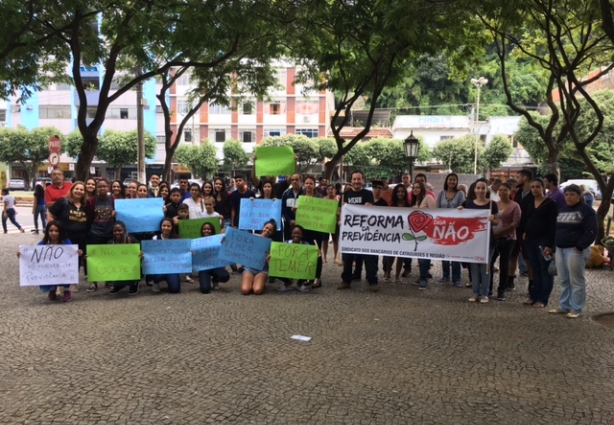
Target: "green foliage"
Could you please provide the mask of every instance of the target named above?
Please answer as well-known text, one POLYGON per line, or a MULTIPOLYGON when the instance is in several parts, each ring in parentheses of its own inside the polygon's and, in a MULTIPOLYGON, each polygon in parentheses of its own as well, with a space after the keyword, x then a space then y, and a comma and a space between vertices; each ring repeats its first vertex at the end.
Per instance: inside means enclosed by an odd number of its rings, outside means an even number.
POLYGON ((67 154, 72 157, 76 157, 80 154, 83 142, 83 138, 81 133, 79 130, 75 130, 65 135, 63 142, 63 146, 67 154))
POLYGON ((337 150, 337 146, 333 138, 318 138, 314 139, 318 146, 319 158, 320 162, 326 158, 330 159, 336 154, 337 150))
POLYGON ((191 170, 193 176, 198 176, 205 179, 213 175, 218 169, 218 161, 216 157, 216 148, 208 142, 205 138, 200 146, 190 145, 180 145, 175 152, 175 160, 181 165, 191 170))
POLYGON ((224 168, 228 170, 234 171, 236 169, 245 167, 249 161, 250 157, 245 151, 242 143, 237 140, 227 140, 224 144, 223 148, 224 162, 224 168))
MULTIPOLYGON (((603 125, 594 140, 587 148, 587 152, 597 169, 602 173, 607 174, 614 173, 614 92, 610 90, 603 90, 591 94, 592 99, 598 106, 603 116, 603 125)), ((589 106, 586 99, 580 99, 580 109, 588 111, 579 117, 575 127, 578 136, 580 140, 585 140, 591 135, 597 124, 597 116, 594 109, 589 106)))
POLYGON ((432 153, 434 158, 443 162, 452 172, 463 173, 473 173, 475 157, 475 149, 477 143, 478 161, 478 170, 483 168, 484 164, 484 148, 480 140, 474 135, 467 135, 462 137, 444 141, 437 144, 434 148, 432 153))
POLYGON ((23 165, 26 171, 28 180, 35 176, 37 168, 48 159, 49 153, 48 142, 51 136, 57 135, 61 136, 61 132, 56 127, 42 127, 31 130, 27 130, 23 126, 15 129, 7 128, 0 128, 0 161, 5 162, 18 162, 23 165))
MULTIPOLYGON (((107 130, 100 139, 98 149, 96 155, 98 158, 119 169, 124 165, 137 163, 138 157, 138 138, 136 130, 130 131, 123 131, 107 130)), ((147 158, 152 158, 156 150, 156 137, 145 131, 145 154, 147 158)))
POLYGON ((484 151, 483 158, 484 163, 489 170, 497 169, 507 160, 512 153, 513 149, 509 139, 503 135, 495 135, 484 151))

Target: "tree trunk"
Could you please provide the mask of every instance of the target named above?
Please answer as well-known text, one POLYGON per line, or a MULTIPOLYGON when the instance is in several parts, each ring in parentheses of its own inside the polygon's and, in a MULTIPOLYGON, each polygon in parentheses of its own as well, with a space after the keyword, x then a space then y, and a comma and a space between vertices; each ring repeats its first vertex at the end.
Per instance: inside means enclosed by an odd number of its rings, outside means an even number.
POLYGON ((602 239, 608 235, 606 234, 605 221, 609 213, 610 207, 612 204, 611 200, 614 193, 614 173, 609 174, 609 180, 606 186, 601 188, 602 194, 602 198, 601 203, 597 211, 598 228, 597 235, 596 244, 602 244, 602 239))
POLYGON ((172 167, 172 156, 169 156, 167 151, 164 165, 162 179, 164 181, 170 182, 172 167))
POLYGON ((548 160, 549 161, 548 168, 549 172, 555 174, 557 177, 557 179, 560 183, 560 168, 559 159, 560 153, 559 149, 553 150, 549 149, 548 160))
POLYGON ((116 169, 116 180, 118 180, 123 181, 121 177, 122 166, 117 166, 116 169))
MULTIPOLYGON (((21 165, 22 164, 24 171, 25 177, 24 179, 28 186, 29 188, 30 184, 30 176, 31 174, 28 168, 28 164, 23 161, 20 161, 21 165)), ((8 187, 8 183, 7 181, 7 185, 8 187)))
MULTIPOLYGON (((338 164, 340 160, 340 159, 334 160, 336 159, 332 159, 326 163, 325 162, 324 174, 323 178, 324 177, 330 181, 331 181, 334 171, 338 164)), ((340 175, 340 179, 342 179, 342 175, 340 175)))
POLYGON ((88 134, 83 136, 83 142, 79 156, 75 168, 76 176, 77 180, 86 181, 89 176, 89 169, 96 153, 98 145, 98 138, 97 134, 88 134))

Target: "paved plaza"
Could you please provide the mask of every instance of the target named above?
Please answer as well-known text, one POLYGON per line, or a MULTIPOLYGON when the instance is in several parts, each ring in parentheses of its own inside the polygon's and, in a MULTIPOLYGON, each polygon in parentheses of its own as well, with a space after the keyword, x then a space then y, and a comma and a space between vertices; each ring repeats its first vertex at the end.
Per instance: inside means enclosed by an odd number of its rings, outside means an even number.
MULTIPOLYGON (((466 301, 471 292, 431 281, 425 292, 412 285, 382 284, 380 293, 368 292, 366 281, 356 282, 350 291, 336 291, 341 268, 331 263, 325 265, 324 287, 309 293, 279 293, 271 286, 263 296, 240 296, 238 275, 213 294, 201 295, 197 285, 183 284, 181 295, 152 294, 144 285, 136 296, 107 294, 104 289, 88 294, 83 283, 70 304, 51 302, 36 288, 19 288, 16 252, 19 244, 35 244, 40 237, 10 233, 0 239, 2 297, 0 303, 0 424, 203 424, 207 423, 274 424, 614 424, 614 332, 594 322, 590 316, 614 310, 614 273, 608 270, 589 271, 589 298, 585 317, 573 320, 521 305, 521 291, 511 294, 507 301, 478 305, 466 301), (291 340, 297 334, 313 337, 309 343, 291 340)), ((519 280, 517 287, 526 287, 526 279, 519 280)), ((439 264, 432 270, 438 278, 439 264)))

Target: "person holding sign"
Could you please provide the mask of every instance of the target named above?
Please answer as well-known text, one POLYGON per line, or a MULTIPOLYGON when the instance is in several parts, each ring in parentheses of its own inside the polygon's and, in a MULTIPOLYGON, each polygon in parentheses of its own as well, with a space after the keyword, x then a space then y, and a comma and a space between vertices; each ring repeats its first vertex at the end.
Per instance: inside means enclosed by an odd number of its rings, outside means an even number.
MULTIPOLYGON (((403 185, 396 185, 392 191, 390 202, 390 207, 398 207, 405 208, 409 207, 408 196, 406 189, 403 185)), ((391 278, 391 272, 395 257, 384 256, 384 269, 385 273, 384 282, 390 282, 391 278)), ((401 270, 405 263, 403 257, 396 257, 395 278, 395 282, 398 284, 402 284, 401 270)))
MULTIPOLYGON (((337 218, 337 225, 334 233, 332 233, 322 241, 322 253, 323 251, 322 260, 325 264, 327 261, 327 256, 329 241, 330 238, 332 238, 333 244, 333 262, 336 264, 341 264, 340 260, 338 257, 339 244, 338 243, 339 221, 337 218)), ((336 185, 330 184, 326 188, 327 191, 324 199, 328 200, 332 200, 336 201, 340 203, 341 198, 337 193, 335 186, 336 185)), ((340 208, 339 207, 338 216, 340 212, 340 208)))
POLYGON ((238 174, 235 177, 235 181, 237 186, 237 190, 231 193, 230 197, 231 217, 231 227, 238 228, 240 212, 241 203, 241 199, 246 199, 253 198, 256 196, 254 192, 246 186, 244 175, 238 174))
POLYGON ((291 232, 294 226, 295 226, 296 214, 295 214, 298 197, 304 194, 304 191, 302 187, 301 176, 296 173, 290 176, 290 181, 291 187, 285 191, 282 197, 282 216, 284 224, 284 239, 287 240, 291 238, 291 232))
MULTIPOLYGON (((43 240, 38 243, 38 245, 71 245, 72 243, 67 237, 64 226, 58 220, 53 220, 48 223, 45 229, 43 240)), ((39 288, 44 292, 48 292, 48 298, 51 302, 57 299, 57 285, 43 285, 39 288)), ((70 302, 72 298, 70 288, 70 283, 65 285, 61 285, 64 289, 62 302, 70 302)), ((83 255, 83 250, 77 250, 79 256, 83 255)), ((17 253, 18 259, 21 255, 21 251, 17 253)))
MULTIPOLYGON (((252 293, 255 295, 259 295, 264 292, 268 278, 268 255, 263 270, 258 270, 244 266, 241 285, 241 293, 244 295, 248 295, 252 293)), ((259 236, 266 238, 272 238, 277 227, 276 221, 272 219, 263 226, 262 232, 259 236)))
MULTIPOLYGON (((224 267, 217 267, 217 268, 206 270, 202 270, 198 272, 200 289, 202 294, 206 294, 210 293, 211 289, 219 289, 219 283, 229 282, 230 276, 224 267)), ((204 223, 201 229, 201 233, 203 237, 215 236, 215 227, 210 223, 204 223)))
MULTIPOLYGON (((109 244, 138 244, 138 242, 127 234, 125 224, 121 221, 116 221, 112 227, 113 236, 109 244)), ((129 295, 135 295, 138 291, 139 280, 131 280, 129 281, 117 281, 113 282, 113 287, 109 293, 112 294, 116 294, 121 291, 124 287, 129 286, 129 295)), ((143 254, 141 251, 140 255, 141 261, 143 257, 143 254)))
MULTIPOLYGON (((180 274, 176 273, 173 274, 153 275, 148 276, 153 279, 152 292, 157 293, 161 292, 160 291, 159 283, 163 281, 167 282, 169 293, 179 293, 181 288, 180 278, 180 274)), ((160 235, 153 236, 153 240, 160 240, 179 239, 172 219, 168 218, 163 218, 160 224, 160 235)))
MULTIPOLYGON (((409 198, 409 206, 413 208, 427 208, 431 209, 436 207, 436 201, 434 197, 429 194, 424 182, 418 179, 416 179, 412 186, 411 196, 409 198)), ((426 290, 429 276, 429 272, 431 264, 431 259, 420 259, 419 257, 418 262, 420 275, 418 283, 419 289, 426 290)))
MULTIPOLYGON (((291 233, 291 239, 285 242, 289 244, 295 244, 310 245, 310 243, 304 239, 305 231, 301 225, 296 225, 291 233)), ((309 285, 307 280, 299 279, 297 282, 297 289, 302 292, 307 292, 312 287, 321 287, 321 281, 318 286, 315 286, 315 284, 309 285)), ((280 279, 284 284, 278 290, 283 292, 293 290, 294 288, 292 279, 282 277, 280 279)), ((322 268, 322 259, 319 253, 315 273, 316 276, 320 276, 322 268)))
MULTIPOLYGON (((306 230, 302 228, 304 241, 305 239, 310 244, 315 244, 320 251, 324 238, 328 237, 328 233, 311 230, 306 230)), ((304 197, 314 197, 321 198, 321 195, 316 190, 316 181, 314 176, 309 175, 304 177, 304 197)), ((321 277, 321 271, 322 267, 318 267, 319 273, 316 274, 316 277, 312 285, 313 288, 318 288, 322 286, 321 277)), ((318 263, 322 262, 321 256, 318 263)))
POLYGON ((218 177, 214 181, 214 189, 213 194, 216 202, 214 208, 215 210, 220 216, 223 221, 223 227, 231 227, 231 212, 229 194, 224 180, 218 177))

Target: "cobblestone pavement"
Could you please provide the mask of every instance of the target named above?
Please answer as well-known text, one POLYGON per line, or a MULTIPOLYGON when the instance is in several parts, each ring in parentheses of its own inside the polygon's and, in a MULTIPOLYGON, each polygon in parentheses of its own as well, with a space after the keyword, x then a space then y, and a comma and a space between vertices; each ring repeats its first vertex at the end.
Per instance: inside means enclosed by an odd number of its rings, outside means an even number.
POLYGON ((35 244, 36 236, 9 234, 1 239, 0 359, 0 424, 190 424, 217 423, 336 424, 614 424, 614 333, 591 320, 590 315, 614 310, 613 273, 605 270, 589 272, 590 288, 587 315, 575 321, 521 305, 522 294, 514 292, 507 301, 478 305, 466 301, 471 292, 432 282, 424 293, 411 285, 383 284, 380 293, 367 292, 366 282, 356 282, 350 291, 336 291, 341 267, 325 264, 324 287, 309 293, 268 291, 262 296, 240 296, 238 275, 212 295, 200 295, 196 285, 184 284, 182 295, 153 294, 143 287, 136 296, 85 292, 83 284, 71 303, 49 302, 37 288, 18 288, 17 244, 35 244), (311 343, 290 340, 294 333, 313 337, 311 343))

